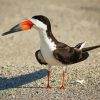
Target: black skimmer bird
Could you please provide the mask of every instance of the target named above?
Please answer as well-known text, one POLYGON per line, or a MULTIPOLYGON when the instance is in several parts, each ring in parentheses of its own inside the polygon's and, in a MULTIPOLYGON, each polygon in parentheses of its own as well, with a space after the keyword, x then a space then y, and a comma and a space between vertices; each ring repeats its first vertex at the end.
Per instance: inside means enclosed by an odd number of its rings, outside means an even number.
POLYGON ((84 60, 89 56, 88 51, 92 50, 96 48, 100 47, 100 45, 84 48, 83 48, 85 44, 85 42, 77 44, 75 47, 71 47, 67 45, 64 43, 60 42, 56 39, 52 33, 51 26, 49 19, 47 17, 40 15, 36 15, 38 16, 33 16, 32 18, 22 22, 19 24, 18 24, 12 28, 8 31, 2 34, 2 36, 16 32, 21 31, 28 30, 32 28, 33 27, 38 30, 40 39, 40 50, 36 51, 35 55, 37 60, 40 64, 47 65, 48 65, 48 79, 47 88, 50 88, 50 70, 51 66, 55 65, 59 66, 63 67, 62 79, 61 89, 62 89, 66 88, 64 87, 65 75, 65 67, 62 66, 65 66, 71 64, 73 64, 84 60))

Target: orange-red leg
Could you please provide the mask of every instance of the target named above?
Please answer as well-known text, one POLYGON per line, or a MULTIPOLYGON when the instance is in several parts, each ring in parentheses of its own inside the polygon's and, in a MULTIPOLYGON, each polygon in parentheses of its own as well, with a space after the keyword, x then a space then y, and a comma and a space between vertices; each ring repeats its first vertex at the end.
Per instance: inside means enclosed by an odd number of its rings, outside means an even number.
POLYGON ((50 89, 51 88, 50 83, 50 71, 48 71, 48 78, 47 89, 50 89))
POLYGON ((64 85, 65 79, 65 71, 63 71, 62 76, 62 84, 60 88, 61 89, 65 89, 64 85))

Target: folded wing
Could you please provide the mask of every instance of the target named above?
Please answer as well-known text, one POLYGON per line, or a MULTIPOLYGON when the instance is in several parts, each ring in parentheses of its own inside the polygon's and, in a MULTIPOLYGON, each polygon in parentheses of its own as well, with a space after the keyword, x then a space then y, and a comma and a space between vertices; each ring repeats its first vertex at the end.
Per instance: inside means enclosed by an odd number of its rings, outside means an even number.
POLYGON ((39 63, 44 65, 48 65, 47 64, 42 55, 40 50, 37 50, 35 53, 36 58, 39 63))

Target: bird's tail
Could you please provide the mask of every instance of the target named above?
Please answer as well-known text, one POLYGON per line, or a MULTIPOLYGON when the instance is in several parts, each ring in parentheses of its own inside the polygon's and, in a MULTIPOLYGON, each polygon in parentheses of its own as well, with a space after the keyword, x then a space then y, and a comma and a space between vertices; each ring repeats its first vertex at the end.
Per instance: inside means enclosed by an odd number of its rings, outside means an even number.
POLYGON ((95 45, 97 46, 94 46, 83 48, 82 49, 83 52, 89 51, 100 47, 100 45, 95 45))

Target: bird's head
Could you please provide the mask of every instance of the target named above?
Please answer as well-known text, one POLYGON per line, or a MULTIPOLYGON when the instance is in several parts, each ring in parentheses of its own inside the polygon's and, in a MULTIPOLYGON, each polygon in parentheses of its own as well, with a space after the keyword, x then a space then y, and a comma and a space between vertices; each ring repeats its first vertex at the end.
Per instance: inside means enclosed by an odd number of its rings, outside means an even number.
POLYGON ((49 31, 47 30, 51 31, 51 26, 50 22, 48 18, 42 15, 36 15, 38 16, 34 16, 30 19, 24 21, 11 28, 10 30, 2 34, 2 36, 10 34, 16 32, 21 31, 25 31, 31 29, 32 27, 40 31, 49 31))

